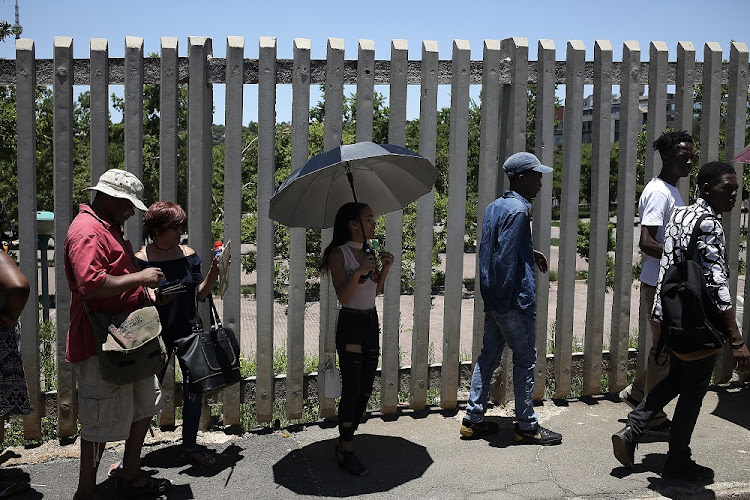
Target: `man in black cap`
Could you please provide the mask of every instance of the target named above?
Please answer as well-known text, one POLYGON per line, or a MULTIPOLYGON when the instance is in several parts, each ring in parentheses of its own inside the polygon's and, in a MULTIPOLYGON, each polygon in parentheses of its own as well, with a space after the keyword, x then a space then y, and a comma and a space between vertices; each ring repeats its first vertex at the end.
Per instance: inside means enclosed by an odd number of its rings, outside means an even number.
POLYGON ((503 348, 507 344, 513 354, 513 378, 516 420, 513 439, 518 443, 525 444, 557 445, 561 443, 562 436, 539 425, 537 415, 533 407, 534 369, 537 360, 535 330, 536 296, 535 265, 543 272, 547 272, 547 261, 544 255, 533 248, 530 223, 531 202, 540 190, 542 174, 552 172, 552 168, 542 165, 534 154, 522 152, 510 156, 502 166, 510 179, 510 189, 488 206, 484 215, 479 255, 480 263, 480 286, 485 312, 483 347, 474 369, 466 415, 459 430, 463 437, 470 439, 497 432, 497 423, 484 421, 491 377, 498 365, 503 348))

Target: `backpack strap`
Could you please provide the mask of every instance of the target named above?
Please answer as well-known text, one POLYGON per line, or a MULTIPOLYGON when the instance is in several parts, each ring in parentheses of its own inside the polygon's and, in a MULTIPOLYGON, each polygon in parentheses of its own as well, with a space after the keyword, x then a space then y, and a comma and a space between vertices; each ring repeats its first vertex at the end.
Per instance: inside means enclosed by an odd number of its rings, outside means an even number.
POLYGON ((688 258, 694 259, 694 255, 696 250, 700 227, 701 224, 704 220, 712 217, 715 218, 714 214, 707 213, 703 213, 697 220, 693 228, 687 249, 686 248, 688 258))

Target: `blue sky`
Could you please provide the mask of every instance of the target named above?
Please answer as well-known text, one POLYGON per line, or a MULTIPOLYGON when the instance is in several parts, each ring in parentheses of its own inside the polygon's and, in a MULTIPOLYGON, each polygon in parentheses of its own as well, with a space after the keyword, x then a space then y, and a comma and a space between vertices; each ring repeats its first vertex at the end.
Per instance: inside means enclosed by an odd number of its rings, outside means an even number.
MULTIPOLYGON (((702 60, 703 44, 707 41, 719 42, 727 55, 730 41, 735 40, 750 44, 750 0, 684 0, 680 2, 659 1, 557 0, 464 2, 456 1, 381 0, 377 2, 349 1, 312 1, 268 0, 264 1, 192 0, 132 0, 121 2, 106 0, 19 0, 23 37, 35 39, 37 58, 51 58, 54 35, 73 36, 75 58, 87 58, 90 38, 108 38, 110 57, 123 57, 125 35, 144 37, 145 53, 158 52, 160 36, 179 37, 180 55, 186 55, 187 37, 193 35, 212 37, 215 57, 225 56, 226 35, 245 36, 245 58, 257 58, 259 36, 277 36, 279 58, 291 58, 293 38, 310 38, 313 59, 325 59, 327 37, 344 38, 347 59, 356 59, 358 39, 374 39, 377 59, 389 59, 391 38, 408 39, 410 59, 421 58, 421 40, 437 40, 441 59, 450 59, 453 39, 466 39, 471 43, 472 59, 481 59, 483 40, 519 36, 529 38, 530 58, 535 59, 538 39, 554 39, 558 60, 564 59, 567 39, 581 39, 587 47, 587 60, 592 59, 594 40, 603 39, 612 41, 615 61, 620 60, 622 43, 627 40, 639 40, 643 59, 648 59, 648 43, 652 40, 665 41, 670 49, 670 60, 674 60, 677 42, 685 39, 695 43, 698 60, 702 60)), ((288 120, 290 115, 291 87, 280 85, 277 98, 278 120, 288 120)), ((257 117, 257 93, 248 85, 245 95, 245 122, 257 117)), ((223 86, 215 85, 215 123, 223 123, 223 86)), ((0 0, 0 18, 13 22, 14 0, 0 0)), ((408 110, 409 119, 418 116, 418 90, 410 87, 408 110)), ((15 58, 14 41, 0 42, 0 57, 15 58)), ((447 86, 439 97, 439 106, 450 106, 450 97, 447 86)), ((478 89, 472 89, 472 97, 478 97, 478 89)), ((320 94, 313 92, 313 104, 320 94)), ((382 93, 387 94, 387 88, 377 88, 382 93)))

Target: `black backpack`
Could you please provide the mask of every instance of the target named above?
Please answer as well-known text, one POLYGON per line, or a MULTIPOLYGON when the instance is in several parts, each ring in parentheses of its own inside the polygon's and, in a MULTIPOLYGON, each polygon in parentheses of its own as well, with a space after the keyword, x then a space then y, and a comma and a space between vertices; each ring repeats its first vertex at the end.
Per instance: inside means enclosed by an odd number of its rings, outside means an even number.
POLYGON ((677 354, 686 354, 702 350, 719 348, 723 346, 727 338, 720 316, 720 311, 709 294, 701 266, 694 258, 701 221, 713 215, 704 213, 697 221, 693 229, 687 250, 686 260, 672 265, 666 270, 662 281, 660 294, 662 309, 661 334, 657 350, 657 359, 664 345, 677 354))

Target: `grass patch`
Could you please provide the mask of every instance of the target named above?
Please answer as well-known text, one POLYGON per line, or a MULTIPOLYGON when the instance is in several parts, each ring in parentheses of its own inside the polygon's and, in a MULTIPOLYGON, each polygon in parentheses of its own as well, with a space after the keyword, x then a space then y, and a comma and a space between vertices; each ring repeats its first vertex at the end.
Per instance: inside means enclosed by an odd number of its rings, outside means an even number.
MULTIPOLYGON (((287 370, 287 365, 288 359, 286 346, 286 342, 284 341, 274 349, 273 358, 273 364, 274 374, 285 374, 287 370)), ((242 357, 240 360, 240 371, 243 378, 253 376, 257 376, 257 356, 252 354, 247 358, 242 357)), ((303 362, 303 373, 317 372, 319 367, 319 358, 317 355, 309 356, 305 354, 303 362)))
MULTIPOLYGON (((40 439, 32 440, 28 440, 24 438, 24 425, 22 417, 13 417, 9 420, 5 421, 5 433, 3 442, 0 445, 0 449, 13 446, 32 446, 39 445, 45 442, 58 439, 57 428, 57 417, 43 417, 41 420, 41 427, 42 435, 40 439)), ((80 430, 80 424, 77 424, 77 430, 72 438, 78 437, 80 430)))
POLYGON ((40 348, 40 356, 41 374, 43 378, 43 391, 53 391, 57 389, 56 350, 57 352, 55 325, 50 321, 42 321, 39 326, 40 348))
POLYGON ((550 246, 552 246, 559 247, 560 239, 558 238, 551 238, 550 241, 550 246))

